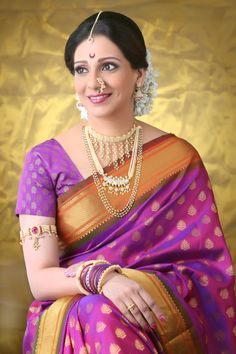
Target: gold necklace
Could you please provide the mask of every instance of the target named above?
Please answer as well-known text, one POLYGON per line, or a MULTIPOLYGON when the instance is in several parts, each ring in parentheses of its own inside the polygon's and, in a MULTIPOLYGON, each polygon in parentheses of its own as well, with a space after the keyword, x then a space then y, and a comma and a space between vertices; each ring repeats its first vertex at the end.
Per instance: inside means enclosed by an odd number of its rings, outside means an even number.
MULTIPOLYGON (((137 157, 138 147, 139 133, 140 127, 134 127, 135 136, 134 141, 133 149, 130 164, 128 174, 127 176, 119 176, 119 177, 106 174, 97 156, 92 143, 90 139, 89 132, 89 127, 85 126, 85 134, 89 149, 95 166, 98 173, 103 176, 103 187, 109 191, 107 192, 117 195, 126 193, 130 191, 130 182, 134 174, 137 157)), ((115 137, 117 140, 121 137, 115 137)), ((123 135, 122 138, 123 140, 123 135)))
POLYGON ((120 142, 128 139, 134 132, 136 128, 135 123, 132 128, 128 131, 129 132, 120 136, 109 136, 103 135, 95 131, 91 126, 87 126, 88 131, 90 135, 94 137, 100 141, 109 142, 120 142))
POLYGON ((142 128, 139 126, 137 130, 138 134, 136 151, 136 159, 134 158, 132 159, 136 161, 136 170, 134 182, 131 194, 129 199, 126 205, 121 209, 116 209, 112 206, 107 197, 105 193, 105 187, 101 182, 99 177, 99 173, 96 168, 93 157, 94 157, 91 152, 89 144, 89 140, 87 138, 86 131, 86 127, 82 127, 82 136, 84 144, 88 157, 89 162, 92 170, 93 179, 98 191, 98 194, 104 206, 109 213, 113 216, 120 218, 124 216, 129 212, 133 205, 137 194, 139 183, 141 175, 142 163, 142 128))
POLYGON ((98 133, 89 126, 88 127, 88 134, 96 154, 104 164, 110 166, 113 164, 114 168, 118 171, 119 167, 125 163, 125 157, 130 159, 131 154, 129 153, 133 150, 134 140, 134 135, 136 130, 135 123, 128 133, 120 136, 105 136, 98 133))

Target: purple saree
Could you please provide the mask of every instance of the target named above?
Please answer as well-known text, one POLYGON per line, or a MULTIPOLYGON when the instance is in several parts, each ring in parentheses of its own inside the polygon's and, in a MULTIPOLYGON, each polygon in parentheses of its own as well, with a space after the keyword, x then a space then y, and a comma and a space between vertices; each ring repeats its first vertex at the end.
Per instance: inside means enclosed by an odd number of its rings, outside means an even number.
MULTIPOLYGON (((117 219, 108 214, 97 195, 92 177, 70 186, 69 190, 61 194, 57 201, 57 227, 64 249, 60 262, 62 268, 78 262, 93 259, 104 259, 122 266, 126 275, 140 283, 149 292, 160 307, 166 318, 164 323, 157 320, 157 329, 147 332, 131 324, 104 295, 81 295, 64 297, 55 301, 42 302, 34 301, 29 309, 23 350, 25 354, 36 353, 44 354, 51 353, 99 353, 103 354, 114 353, 167 353, 186 354, 190 353, 231 354, 236 353, 236 323, 233 268, 231 259, 223 236, 211 187, 207 173, 197 152, 187 142, 169 134, 144 145, 143 167, 138 194, 134 207, 124 218, 117 219)), ((125 196, 112 200, 112 204, 118 209, 126 203, 125 196)), ((121 172, 122 175, 128 168, 127 161, 121 172)), ((48 165, 44 159, 44 167, 48 165)))

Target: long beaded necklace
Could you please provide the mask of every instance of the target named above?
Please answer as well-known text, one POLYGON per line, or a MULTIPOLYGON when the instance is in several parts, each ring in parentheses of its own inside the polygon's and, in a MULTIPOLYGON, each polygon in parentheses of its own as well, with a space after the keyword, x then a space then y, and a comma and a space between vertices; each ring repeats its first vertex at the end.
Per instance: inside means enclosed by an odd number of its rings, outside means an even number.
MULTIPOLYGON (((128 213, 132 207, 136 197, 141 174, 142 162, 142 128, 139 126, 133 128, 135 133, 133 148, 128 175, 128 176, 113 177, 105 173, 94 150, 93 145, 90 139, 89 132, 89 127, 85 126, 82 129, 82 136, 84 144, 88 157, 89 162, 92 170, 93 179, 98 191, 98 194, 104 206, 108 212, 112 215, 116 217, 122 217, 128 213), (122 194, 127 193, 130 189, 130 181, 134 174, 136 165, 136 170, 133 187, 131 193, 130 197, 127 203, 123 208, 118 210, 113 207, 109 201, 105 192, 107 188, 109 192, 116 194, 122 194), (103 183, 100 181, 99 174, 103 177, 103 183)), ((120 137, 107 137, 103 139, 110 138, 119 141, 119 139, 125 140, 124 136, 120 137)), ((131 131, 127 133, 133 135, 131 131)))

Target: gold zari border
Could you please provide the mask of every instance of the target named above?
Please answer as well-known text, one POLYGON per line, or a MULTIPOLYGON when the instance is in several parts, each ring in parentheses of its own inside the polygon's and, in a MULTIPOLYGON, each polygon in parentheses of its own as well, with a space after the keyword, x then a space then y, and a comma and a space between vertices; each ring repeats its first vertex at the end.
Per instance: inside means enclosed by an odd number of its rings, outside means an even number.
POLYGON ((57 352, 57 347, 60 336, 62 324, 63 324, 64 317, 68 308, 78 296, 65 296, 55 301, 49 308, 45 310, 40 320, 36 345, 35 349, 34 354, 47 354, 45 353, 56 354, 57 352))
MULTIPOLYGON (((87 180, 80 182, 73 192, 69 191, 59 199, 57 222, 58 232, 64 243, 69 245, 83 238, 99 228, 107 222, 111 223, 115 220, 106 210, 98 196, 96 188, 90 176, 87 180)), ((191 145, 176 137, 171 135, 155 144, 154 141, 151 147, 145 149, 143 156, 143 165, 137 197, 135 205, 142 202, 142 197, 165 180, 184 169, 192 163, 198 161, 199 157, 191 145)), ((113 195, 112 203, 116 209, 120 209, 125 203, 126 196, 119 196, 115 199, 113 195)), ((128 162, 119 170, 119 174, 127 174, 128 162)))
POLYGON ((178 304, 176 299, 174 300, 164 285, 155 275, 132 269, 127 268, 123 268, 122 273, 140 284, 151 296, 165 317, 165 321, 156 320, 157 327, 156 332, 159 340, 166 354, 174 354, 178 353, 185 354, 203 354, 204 352, 196 330, 191 322, 191 320, 188 315, 183 309, 180 304, 178 304))

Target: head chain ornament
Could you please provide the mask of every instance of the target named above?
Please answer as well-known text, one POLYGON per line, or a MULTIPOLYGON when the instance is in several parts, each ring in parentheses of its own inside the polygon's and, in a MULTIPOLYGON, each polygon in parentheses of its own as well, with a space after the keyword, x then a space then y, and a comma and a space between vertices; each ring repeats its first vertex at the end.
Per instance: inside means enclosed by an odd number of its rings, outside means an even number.
POLYGON ((89 35, 88 40, 89 43, 93 43, 94 40, 93 33, 94 28, 100 16, 103 11, 100 11, 97 15, 97 16, 92 27, 89 35))
MULTIPOLYGON (((136 100, 134 100, 134 116, 140 116, 148 114, 152 110, 152 106, 154 98, 157 96, 157 90, 158 86, 157 79, 158 75, 154 70, 151 59, 151 56, 149 51, 147 51, 147 55, 148 69, 147 67, 144 83, 142 87, 141 88, 142 93, 142 97, 136 100)), ((76 106, 79 111, 80 111, 81 115, 81 119, 86 120, 88 120, 88 113, 85 107, 81 104, 79 100, 79 97, 76 93, 76 101, 77 99, 76 106)))

